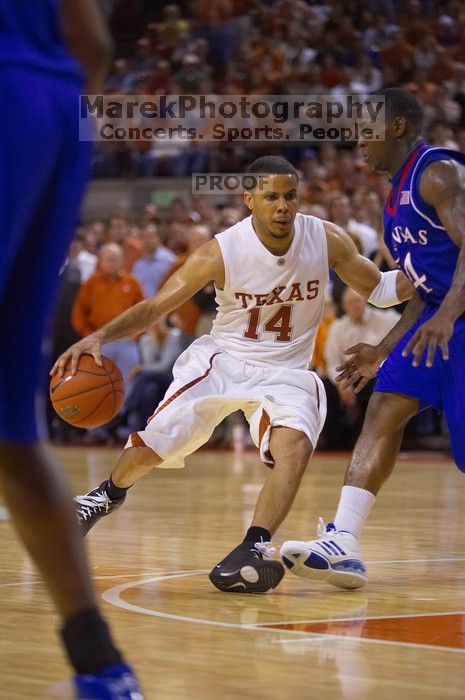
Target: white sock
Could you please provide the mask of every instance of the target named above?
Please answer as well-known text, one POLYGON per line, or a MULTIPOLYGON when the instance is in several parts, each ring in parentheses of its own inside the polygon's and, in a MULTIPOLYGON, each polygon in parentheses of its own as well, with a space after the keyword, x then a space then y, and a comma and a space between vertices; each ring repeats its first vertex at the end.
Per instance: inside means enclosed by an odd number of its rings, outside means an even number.
POLYGON ((351 533, 358 539, 360 536, 366 520, 370 513, 376 499, 375 495, 364 489, 348 485, 344 485, 342 489, 339 503, 334 521, 335 529, 346 531, 351 533))

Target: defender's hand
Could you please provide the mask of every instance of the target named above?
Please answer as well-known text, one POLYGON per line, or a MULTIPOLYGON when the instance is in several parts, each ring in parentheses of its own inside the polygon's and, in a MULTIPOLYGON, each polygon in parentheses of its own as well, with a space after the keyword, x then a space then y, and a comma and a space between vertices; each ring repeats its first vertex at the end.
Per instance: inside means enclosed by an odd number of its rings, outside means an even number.
POLYGON ((423 355, 426 349, 426 367, 432 367, 437 349, 440 348, 444 360, 449 360, 449 353, 448 342, 451 337, 453 332, 454 322, 440 314, 440 312, 436 312, 431 318, 419 327, 404 349, 402 355, 406 358, 411 352, 413 356, 412 366, 418 367, 422 360, 423 355))
POLYGON ((340 373, 336 378, 336 381, 341 383, 343 389, 353 387, 355 393, 359 393, 376 374, 378 368, 384 358, 379 352, 377 346, 361 343, 346 350, 344 354, 351 355, 351 357, 335 369, 340 373))
POLYGON ((102 366, 101 353, 101 343, 90 335, 88 338, 84 338, 71 346, 63 353, 59 357, 54 364, 50 372, 51 377, 56 373, 62 378, 66 366, 70 363, 71 374, 74 375, 77 368, 79 357, 83 354, 89 354, 93 356, 98 366, 102 366))

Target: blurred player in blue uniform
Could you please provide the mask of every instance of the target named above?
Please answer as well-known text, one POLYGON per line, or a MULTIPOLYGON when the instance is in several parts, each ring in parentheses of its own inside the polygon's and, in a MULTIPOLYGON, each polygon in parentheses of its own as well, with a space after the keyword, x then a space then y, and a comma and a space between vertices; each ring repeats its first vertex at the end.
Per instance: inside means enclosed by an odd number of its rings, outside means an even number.
POLYGON ((414 98, 398 87, 379 91, 386 99, 386 125, 369 140, 365 129, 358 143, 365 159, 374 170, 390 174, 392 187, 384 211, 384 231, 385 243, 397 264, 415 285, 416 293, 408 304, 399 322, 377 347, 361 343, 346 352, 352 356, 340 367, 340 380, 360 391, 379 368, 373 395, 370 400, 363 428, 350 461, 334 522, 325 527, 321 520, 317 540, 305 542, 289 541, 282 546, 281 552, 285 565, 295 574, 314 580, 325 580, 339 588, 359 588, 367 582, 366 568, 361 558, 358 540, 379 489, 393 470, 407 421, 420 410, 431 405, 443 411, 449 430, 452 454, 459 469, 465 473, 465 154, 429 145, 421 139, 422 110, 414 98))
POLYGON ((111 52, 111 41, 94 0, 4 0, 0 5, 0 92, 3 98, 0 113, 0 177, 0 479, 6 502, 21 538, 39 568, 63 619, 62 640, 76 674, 75 687, 77 698, 139 699, 143 698, 133 674, 114 645, 106 624, 98 611, 75 514, 72 495, 57 463, 40 439, 35 408, 41 377, 41 348, 46 322, 51 310, 58 282, 58 273, 71 240, 90 167, 91 143, 78 141, 78 95, 86 89, 90 94, 99 92, 111 52))

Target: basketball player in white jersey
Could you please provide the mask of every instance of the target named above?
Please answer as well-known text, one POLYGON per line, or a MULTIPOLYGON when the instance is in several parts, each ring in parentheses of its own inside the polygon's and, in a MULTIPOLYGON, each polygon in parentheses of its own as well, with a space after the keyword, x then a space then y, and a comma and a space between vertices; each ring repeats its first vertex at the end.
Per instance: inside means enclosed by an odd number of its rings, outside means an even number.
POLYGON ((281 563, 267 558, 267 543, 287 515, 324 423, 327 408, 324 388, 318 376, 307 368, 323 307, 324 293, 331 267, 349 285, 377 306, 389 306, 411 296, 413 288, 401 272, 381 273, 371 261, 359 255, 350 237, 336 225, 298 213, 298 173, 290 163, 279 157, 268 156, 255 160, 247 172, 261 175, 261 186, 243 194, 251 215, 198 248, 154 297, 139 303, 91 335, 72 346, 58 359, 51 371, 61 374, 69 360, 73 370, 81 353, 91 353, 99 363, 101 344, 130 337, 147 330, 159 317, 169 313, 213 280, 219 309, 211 333, 196 340, 178 359, 173 370, 174 379, 161 404, 155 409, 144 430, 131 435, 110 478, 88 494, 75 498, 84 535, 100 518, 123 504, 128 488, 155 467, 183 467, 185 457, 207 442, 214 429, 226 416, 239 409, 244 412, 263 462, 272 468, 258 498, 252 523, 242 543, 211 571, 210 580, 219 590, 256 593, 269 591, 279 583, 285 571, 281 563))

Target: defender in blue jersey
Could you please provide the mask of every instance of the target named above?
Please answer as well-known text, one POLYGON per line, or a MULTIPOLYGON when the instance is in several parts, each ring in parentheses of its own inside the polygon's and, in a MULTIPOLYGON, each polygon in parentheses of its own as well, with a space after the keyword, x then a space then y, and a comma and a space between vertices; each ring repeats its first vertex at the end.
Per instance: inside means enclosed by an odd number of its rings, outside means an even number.
POLYGON ((3 99, 0 114, 0 237, 0 479, 6 502, 22 540, 37 564, 63 619, 62 639, 75 673, 76 698, 142 699, 131 669, 125 665, 97 608, 69 488, 59 466, 40 440, 36 414, 36 396, 43 376, 41 354, 44 330, 58 283, 58 273, 68 249, 90 167, 90 144, 78 140, 78 101, 87 77, 87 92, 96 93, 106 72, 111 43, 94 0, 4 0, 0 5, 0 93, 3 99))
POLYGON ((422 408, 432 405, 443 411, 449 429, 452 454, 459 469, 465 471, 465 156, 461 153, 429 145, 421 139, 422 109, 414 98, 398 87, 379 91, 386 99, 386 124, 381 138, 367 138, 362 134, 359 145, 367 163, 377 171, 389 173, 392 186, 384 211, 384 236, 387 247, 397 264, 412 281, 416 289, 399 322, 377 347, 361 343, 346 352, 352 356, 340 368, 339 380, 360 391, 379 369, 363 427, 348 467, 334 523, 326 526, 320 521, 317 541, 287 541, 281 548, 282 561, 292 573, 314 580, 325 580, 339 588, 360 588, 367 582, 366 569, 361 557, 358 539, 375 500, 376 494, 393 469, 407 421, 422 408))

